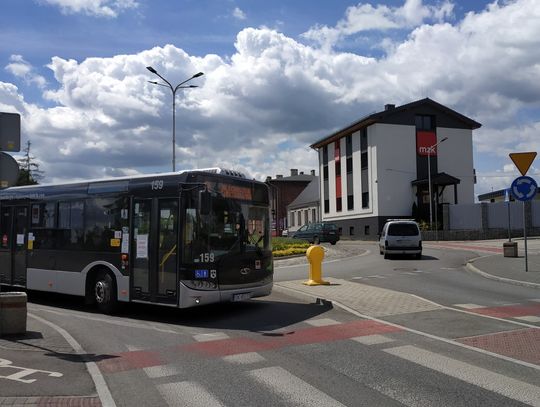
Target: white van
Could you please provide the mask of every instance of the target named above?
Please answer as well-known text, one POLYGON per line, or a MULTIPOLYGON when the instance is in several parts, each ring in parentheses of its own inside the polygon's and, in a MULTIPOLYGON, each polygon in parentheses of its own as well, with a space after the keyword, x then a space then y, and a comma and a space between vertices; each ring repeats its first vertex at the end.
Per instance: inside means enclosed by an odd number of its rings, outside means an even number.
POLYGON ((422 240, 419 226, 414 220, 400 219, 391 219, 387 221, 382 230, 379 241, 379 250, 386 260, 391 254, 410 254, 414 255, 416 259, 421 259, 422 255, 422 240))

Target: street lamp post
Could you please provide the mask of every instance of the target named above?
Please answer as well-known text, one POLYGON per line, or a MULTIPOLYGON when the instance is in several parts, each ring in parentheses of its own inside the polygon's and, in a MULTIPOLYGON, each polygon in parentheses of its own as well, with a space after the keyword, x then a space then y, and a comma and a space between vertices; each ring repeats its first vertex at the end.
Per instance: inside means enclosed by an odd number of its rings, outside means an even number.
POLYGON ((190 88, 194 88, 199 87, 195 85, 183 86, 184 84, 193 79, 205 74, 202 72, 198 72, 188 79, 180 83, 175 87, 155 70, 152 66, 147 66, 146 69, 152 73, 156 75, 163 80, 166 84, 161 83, 154 81, 147 81, 150 83, 161 86, 168 87, 172 92, 172 115, 173 119, 172 130, 172 171, 175 172, 176 168, 176 156, 175 152, 176 146, 175 123, 175 105, 176 93, 179 89, 190 88))
POLYGON ((430 159, 432 152, 434 152, 436 147, 443 142, 447 140, 447 136, 442 139, 428 148, 428 184, 429 202, 429 206, 430 212, 429 210, 430 218, 430 230, 433 230, 432 221, 433 216, 432 215, 432 197, 431 176, 431 170, 430 159))

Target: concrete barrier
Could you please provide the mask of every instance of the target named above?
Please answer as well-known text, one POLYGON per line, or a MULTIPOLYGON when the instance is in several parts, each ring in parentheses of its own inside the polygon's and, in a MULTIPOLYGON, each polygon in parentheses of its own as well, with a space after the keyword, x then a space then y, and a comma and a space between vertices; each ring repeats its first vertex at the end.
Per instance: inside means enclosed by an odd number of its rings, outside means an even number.
POLYGON ((27 295, 23 292, 7 292, 5 293, 0 293, 0 336, 15 334, 22 334, 26 333, 27 315, 27 295))

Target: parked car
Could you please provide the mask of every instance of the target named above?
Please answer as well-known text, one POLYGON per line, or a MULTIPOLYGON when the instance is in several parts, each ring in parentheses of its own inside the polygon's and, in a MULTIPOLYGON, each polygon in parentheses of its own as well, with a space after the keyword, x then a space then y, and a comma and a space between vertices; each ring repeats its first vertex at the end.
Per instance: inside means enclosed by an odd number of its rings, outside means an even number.
POLYGON ((419 226, 414 220, 392 219, 386 222, 382 230, 379 241, 379 250, 386 260, 391 254, 409 254, 414 255, 416 259, 421 259, 422 255, 422 240, 419 226))
POLYGON ((318 222, 320 223, 313 223, 304 225, 297 230, 292 237, 294 238, 306 240, 311 243, 318 244, 324 242, 330 242, 333 246, 340 239, 337 226, 332 223, 318 222))
POLYGON ((286 230, 285 228, 282 232, 282 237, 288 237, 289 235, 287 228, 286 230))

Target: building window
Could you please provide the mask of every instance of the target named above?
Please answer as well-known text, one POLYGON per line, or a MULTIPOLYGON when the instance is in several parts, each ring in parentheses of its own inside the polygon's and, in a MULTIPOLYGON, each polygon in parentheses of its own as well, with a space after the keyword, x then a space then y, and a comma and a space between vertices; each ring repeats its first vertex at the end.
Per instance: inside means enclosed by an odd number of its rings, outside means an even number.
POLYGON ((329 213, 329 199, 325 199, 324 202, 324 211, 325 213, 329 213))
POLYGON ((367 151, 365 151, 361 153, 361 169, 363 170, 368 168, 368 155, 367 151))
POLYGON ((417 115, 416 117, 415 115, 415 120, 416 130, 425 131, 431 131, 435 130, 435 117, 430 115, 417 115))
POLYGON ((369 225, 365 225, 364 228, 364 234, 366 235, 370 235, 370 227, 369 225))
POLYGON ((313 222, 317 222, 316 209, 312 209, 312 220, 313 222))
POLYGON ((346 160, 346 170, 347 174, 348 174, 352 173, 353 169, 353 164, 352 157, 347 157, 346 160))
POLYGON ((323 168, 323 180, 327 181, 329 177, 328 169, 328 165, 325 165, 323 168))
POLYGON ((291 212, 290 215, 290 222, 292 227, 296 226, 295 225, 295 221, 294 212, 291 212))
POLYGON ((298 211, 297 214, 298 226, 301 226, 302 224, 301 215, 301 211, 298 211))
POLYGON ((323 165, 327 165, 328 163, 328 146, 326 145, 324 146, 323 147, 323 165))
POLYGON ((309 214, 308 210, 305 210, 304 213, 305 223, 310 223, 309 220, 309 214))
POLYGON ((336 210, 337 212, 341 212, 342 210, 342 199, 343 198, 340 197, 336 198, 336 210))
POLYGON ((349 229, 349 234, 350 236, 354 236, 354 226, 350 226, 349 229))
POLYGON ((354 208, 354 196, 352 195, 348 195, 347 198, 347 209, 349 210, 353 210, 354 208))
POLYGON ((363 192, 362 195, 362 208, 364 209, 369 208, 369 192, 363 192))

